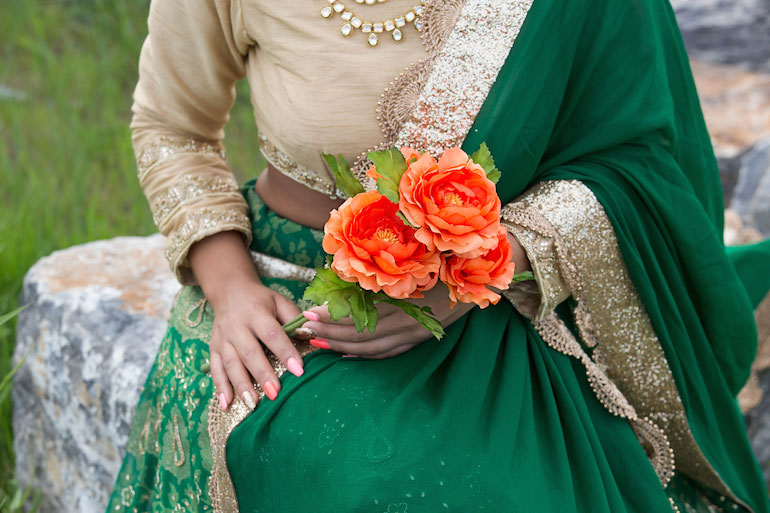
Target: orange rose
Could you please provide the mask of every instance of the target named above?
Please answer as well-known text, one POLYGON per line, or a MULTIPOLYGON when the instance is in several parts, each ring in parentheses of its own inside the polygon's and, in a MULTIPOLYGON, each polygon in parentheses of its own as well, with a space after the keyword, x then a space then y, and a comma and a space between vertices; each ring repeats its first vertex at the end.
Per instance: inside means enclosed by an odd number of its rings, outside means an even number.
POLYGON ((437 282, 440 263, 439 253, 429 249, 414 237, 415 229, 405 225, 397 215, 398 207, 376 191, 369 191, 350 198, 337 209, 333 210, 324 228, 323 249, 333 256, 332 268, 343 280, 359 283, 363 288, 377 292, 381 290, 391 297, 401 299, 422 297, 421 291, 431 289, 437 282))
POLYGON ((500 300, 500 295, 487 288, 487 284, 502 289, 507 289, 513 277, 515 265, 512 260, 513 254, 512 249, 508 241, 506 228, 500 226, 496 239, 499 245, 483 255, 473 258, 465 258, 454 255, 442 254, 442 265, 440 271, 440 279, 448 285, 450 299, 453 305, 459 302, 478 304, 482 308, 488 307, 489 303, 495 304, 500 300))
POLYGON ((482 255, 497 245, 501 203, 494 185, 486 176, 483 168, 473 162, 459 147, 445 150, 437 164, 428 153, 419 156, 417 161, 409 165, 399 184, 400 199, 399 208, 412 224, 422 227, 416 232, 415 237, 430 248, 436 248, 440 251, 451 251, 460 256, 471 258, 482 255))

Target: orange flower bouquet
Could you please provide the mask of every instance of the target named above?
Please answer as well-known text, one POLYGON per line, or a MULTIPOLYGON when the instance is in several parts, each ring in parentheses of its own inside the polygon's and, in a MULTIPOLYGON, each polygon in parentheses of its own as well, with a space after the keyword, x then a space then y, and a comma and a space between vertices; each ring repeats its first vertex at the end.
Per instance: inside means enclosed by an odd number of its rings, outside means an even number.
MULTIPOLYGON (((498 302, 501 297, 488 286, 506 289, 511 282, 532 279, 532 272, 515 274, 512 250, 500 221, 501 203, 494 186, 500 175, 486 144, 470 157, 459 148, 446 149, 437 161, 428 153, 421 153, 408 148, 369 152, 368 157, 373 164, 367 175, 377 181, 377 190, 366 191, 354 176, 347 161, 341 156, 323 155, 334 175, 339 189, 350 197, 337 209, 333 210, 324 228, 323 248, 329 254, 327 268, 318 268, 303 298, 318 305, 327 304, 331 318, 337 320, 351 315, 358 332, 368 329, 373 334, 377 321, 376 304, 382 302, 393 304, 415 319, 439 339, 444 335, 443 328, 427 306, 420 307, 407 299, 420 298, 440 280, 447 285, 452 306, 459 302, 474 303, 483 308, 498 302)), ((305 321, 301 317, 284 326, 290 333, 305 321)))

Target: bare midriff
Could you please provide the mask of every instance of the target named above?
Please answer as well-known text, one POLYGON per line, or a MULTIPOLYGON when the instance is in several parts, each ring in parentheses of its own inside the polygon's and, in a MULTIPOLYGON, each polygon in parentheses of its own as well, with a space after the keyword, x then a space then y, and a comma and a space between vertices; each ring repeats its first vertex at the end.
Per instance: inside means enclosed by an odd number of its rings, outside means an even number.
POLYGON ((257 193, 267 206, 277 214, 302 225, 318 229, 322 229, 329 216, 330 212, 342 204, 343 200, 332 199, 320 192, 313 190, 283 174, 271 165, 267 166, 258 179, 255 188, 257 193))

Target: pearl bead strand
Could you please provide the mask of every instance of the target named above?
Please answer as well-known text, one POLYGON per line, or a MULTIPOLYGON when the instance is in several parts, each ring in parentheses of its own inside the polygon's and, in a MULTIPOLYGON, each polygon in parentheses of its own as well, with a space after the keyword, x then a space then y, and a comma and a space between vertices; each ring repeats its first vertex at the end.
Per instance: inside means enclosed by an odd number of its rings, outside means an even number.
MULTIPOLYGON (((400 16, 379 22, 366 21, 357 16, 341 2, 337 0, 327 0, 329 4, 321 9, 321 17, 329 19, 337 12, 345 23, 340 27, 340 33, 345 37, 350 37, 357 28, 367 35, 367 42, 370 47, 378 46, 379 39, 378 34, 389 32, 394 41, 398 42, 403 39, 402 27, 409 23, 413 23, 417 31, 421 30, 422 24, 420 17, 425 9, 422 1, 400 16)), ((372 5, 376 3, 383 3, 387 0, 354 0, 359 4, 372 5)))

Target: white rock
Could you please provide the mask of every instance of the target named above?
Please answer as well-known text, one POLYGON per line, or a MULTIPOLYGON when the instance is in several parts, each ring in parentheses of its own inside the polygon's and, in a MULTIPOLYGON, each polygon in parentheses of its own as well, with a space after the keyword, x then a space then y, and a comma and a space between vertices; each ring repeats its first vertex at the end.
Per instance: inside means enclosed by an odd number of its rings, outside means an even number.
POLYGON ((128 437, 131 419, 143 384, 165 330, 174 295, 180 287, 168 267, 163 254, 164 238, 156 235, 151 237, 123 237, 81 245, 57 252, 39 261, 29 270, 24 280, 21 304, 31 303, 19 316, 15 361, 27 357, 14 379, 13 399, 16 464, 18 476, 24 484, 37 486, 43 493, 42 512, 103 512, 120 465, 128 437))

